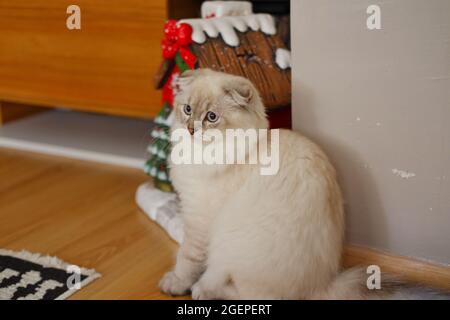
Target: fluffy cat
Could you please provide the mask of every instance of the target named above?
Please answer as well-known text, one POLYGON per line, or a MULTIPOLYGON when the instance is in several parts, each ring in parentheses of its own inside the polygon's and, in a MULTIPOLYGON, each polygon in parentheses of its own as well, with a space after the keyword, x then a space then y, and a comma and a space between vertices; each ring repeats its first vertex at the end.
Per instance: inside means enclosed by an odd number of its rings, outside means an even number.
MULTIPOLYGON (((339 271, 344 227, 344 220, 342 200, 334 169, 318 146, 298 133, 281 129, 279 139, 280 168, 277 175, 261 176, 257 165, 171 165, 171 178, 180 198, 185 228, 185 239, 178 253, 175 269, 164 276, 159 284, 164 292, 174 295, 185 294, 192 290, 193 299, 296 299, 307 298, 326 290, 339 271)), ((174 104, 175 119, 171 130, 182 128, 193 130, 193 120, 202 121, 204 129, 213 128, 223 131, 230 128, 269 128, 264 107, 257 91, 248 79, 203 69, 185 72, 180 79, 181 93, 176 96, 174 104), (210 110, 220 119, 215 122, 208 121, 205 117, 210 110), (191 114, 186 114, 186 105, 191 109, 191 114)))
MULTIPOLYGON (((304 299, 327 298, 343 299, 364 297, 365 276, 363 270, 357 269, 340 273, 344 226, 343 202, 335 171, 324 153, 317 145, 298 133, 287 130, 279 130, 279 170, 277 174, 264 176, 260 174, 259 165, 244 164, 210 165, 191 164, 171 165, 171 178, 180 198, 185 228, 185 239, 179 250, 175 267, 162 278, 160 286, 163 292, 173 295, 183 295, 192 292, 193 299, 304 299)), ((231 128, 244 128, 267 129, 268 125, 264 107, 257 91, 250 81, 243 78, 203 69, 184 72, 180 79, 181 92, 175 97, 173 130, 180 129, 189 130, 194 140, 194 121, 201 121, 203 130, 214 128, 222 132, 231 128)))

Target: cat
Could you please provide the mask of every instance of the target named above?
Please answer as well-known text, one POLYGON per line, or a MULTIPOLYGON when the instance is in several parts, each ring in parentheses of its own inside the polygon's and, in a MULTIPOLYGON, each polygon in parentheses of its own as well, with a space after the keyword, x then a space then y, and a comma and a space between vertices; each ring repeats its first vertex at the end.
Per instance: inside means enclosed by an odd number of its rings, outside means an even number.
MULTIPOLYGON (((175 189, 179 195, 184 225, 185 237, 178 253, 174 269, 164 275, 160 282, 161 291, 171 295, 184 295, 192 292, 192 299, 358 299, 366 297, 365 282, 367 276, 362 268, 341 272, 341 262, 344 234, 344 219, 343 200, 334 169, 324 152, 313 142, 300 134, 290 130, 279 130, 279 169, 276 175, 260 175, 259 164, 228 164, 218 165, 196 164, 170 164, 170 174, 175 189)), ((264 106, 258 92, 248 79, 205 69, 185 71, 179 78, 180 90, 174 100, 174 118, 171 131, 184 130, 195 143, 199 143, 194 122, 199 120, 205 136, 210 128, 224 132, 228 129, 269 129, 264 106)))

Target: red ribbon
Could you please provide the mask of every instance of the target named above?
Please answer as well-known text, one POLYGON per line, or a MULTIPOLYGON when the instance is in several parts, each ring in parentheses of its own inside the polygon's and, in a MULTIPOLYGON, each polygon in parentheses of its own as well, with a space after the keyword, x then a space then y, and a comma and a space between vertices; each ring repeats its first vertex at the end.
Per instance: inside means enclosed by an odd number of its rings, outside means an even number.
POLYGON ((181 57, 189 67, 190 69, 194 69, 195 68, 195 64, 197 60, 196 56, 186 47, 181 47, 179 50, 180 55, 181 57))
POLYGON ((164 27, 164 31, 165 37, 161 42, 163 57, 165 59, 173 59, 178 51, 181 49, 185 52, 190 50, 187 48, 192 42, 192 28, 188 23, 183 23, 177 24, 176 20, 168 20, 164 27))

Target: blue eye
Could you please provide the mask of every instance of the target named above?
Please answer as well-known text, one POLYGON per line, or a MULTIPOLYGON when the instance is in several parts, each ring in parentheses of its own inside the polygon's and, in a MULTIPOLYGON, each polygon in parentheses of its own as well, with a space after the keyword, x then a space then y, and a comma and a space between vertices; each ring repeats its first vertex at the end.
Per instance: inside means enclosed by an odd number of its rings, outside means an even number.
POLYGON ((217 121, 219 117, 218 118, 217 114, 211 111, 210 111, 206 114, 206 118, 208 121, 213 123, 217 121))
POLYGON ((186 115, 191 115, 192 113, 192 109, 190 105, 186 104, 185 106, 184 104, 183 110, 186 115))

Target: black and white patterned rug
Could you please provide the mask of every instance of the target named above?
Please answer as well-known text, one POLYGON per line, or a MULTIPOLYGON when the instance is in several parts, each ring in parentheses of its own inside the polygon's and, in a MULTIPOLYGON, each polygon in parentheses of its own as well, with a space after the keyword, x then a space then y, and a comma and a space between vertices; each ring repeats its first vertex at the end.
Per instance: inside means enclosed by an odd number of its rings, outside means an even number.
POLYGON ((43 256, 25 251, 18 252, 2 249, 0 249, 0 300, 63 300, 101 276, 95 270, 82 268, 66 263, 55 257, 43 256))

